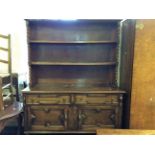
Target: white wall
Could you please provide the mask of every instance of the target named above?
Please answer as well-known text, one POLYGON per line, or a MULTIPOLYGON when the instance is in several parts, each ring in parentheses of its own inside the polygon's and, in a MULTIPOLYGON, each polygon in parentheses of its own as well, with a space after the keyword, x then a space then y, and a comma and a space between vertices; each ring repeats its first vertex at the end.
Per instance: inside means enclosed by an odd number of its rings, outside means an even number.
MULTIPOLYGON (((0 34, 11 34, 11 39, 12 57, 12 72, 20 74, 19 75, 19 82, 21 82, 24 80, 28 80, 28 63, 27 44, 26 27, 26 23, 24 19, 20 19, 14 20, 9 19, 7 20, 1 20, 0 25, 0 34)), ((0 63, 1 66, 1 70, 4 70, 4 68, 0 63)))

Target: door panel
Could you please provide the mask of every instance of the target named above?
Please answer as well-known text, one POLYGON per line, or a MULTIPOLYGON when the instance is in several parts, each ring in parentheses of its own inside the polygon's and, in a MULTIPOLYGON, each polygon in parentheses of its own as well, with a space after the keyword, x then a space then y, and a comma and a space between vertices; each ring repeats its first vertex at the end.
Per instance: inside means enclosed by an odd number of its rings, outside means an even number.
POLYGON ((67 107, 65 106, 27 106, 28 120, 28 130, 36 131, 40 130, 49 131, 55 130, 59 131, 62 130, 66 130, 67 126, 67 107))
POLYGON ((118 117, 119 117, 118 112, 118 108, 114 106, 113 107, 111 106, 80 106, 79 109, 79 128, 82 130, 95 130, 99 128, 113 128, 117 127, 118 117))

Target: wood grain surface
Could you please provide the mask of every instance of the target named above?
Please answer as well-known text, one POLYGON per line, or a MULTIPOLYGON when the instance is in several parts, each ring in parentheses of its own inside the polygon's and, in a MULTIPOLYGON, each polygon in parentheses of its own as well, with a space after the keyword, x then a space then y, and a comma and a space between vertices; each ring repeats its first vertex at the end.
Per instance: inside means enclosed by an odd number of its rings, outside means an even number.
POLYGON ((136 27, 135 45, 134 58, 133 70, 132 89, 131 107, 130 116, 130 128, 135 129, 155 129, 155 77, 155 20, 137 20, 136 27))

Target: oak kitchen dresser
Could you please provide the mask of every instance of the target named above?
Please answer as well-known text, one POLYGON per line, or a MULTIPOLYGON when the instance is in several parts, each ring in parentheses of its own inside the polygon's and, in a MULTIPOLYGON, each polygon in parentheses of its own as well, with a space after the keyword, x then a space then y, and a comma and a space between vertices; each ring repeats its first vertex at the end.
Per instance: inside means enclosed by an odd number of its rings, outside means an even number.
MULTIPOLYGON (((126 104, 123 97, 128 93, 126 87, 119 80, 123 80, 129 81, 130 76, 126 77, 129 71, 130 61, 128 66, 124 68, 121 68, 126 61, 126 54, 123 54, 121 42, 128 42, 128 47, 131 51, 132 44, 127 41, 130 40, 128 36, 125 41, 121 39, 121 24, 123 28, 123 22, 120 20, 73 20, 69 21, 57 20, 40 20, 30 19, 26 20, 27 26, 27 30, 28 46, 29 50, 28 55, 29 61, 30 85, 23 90, 24 104, 24 130, 25 134, 48 133, 96 133, 97 128, 122 128, 122 107, 126 104)), ((133 21, 127 21, 128 26, 133 25, 133 21)))

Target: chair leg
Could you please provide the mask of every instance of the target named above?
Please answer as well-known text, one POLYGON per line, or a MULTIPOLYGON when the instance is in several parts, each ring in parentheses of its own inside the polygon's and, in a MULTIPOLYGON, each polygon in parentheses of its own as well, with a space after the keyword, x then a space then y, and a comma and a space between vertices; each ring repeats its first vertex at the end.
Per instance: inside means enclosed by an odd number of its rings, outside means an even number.
POLYGON ((23 134, 22 123, 23 125, 23 113, 20 113, 17 118, 17 125, 18 123, 17 134, 21 135, 19 134, 23 134))

